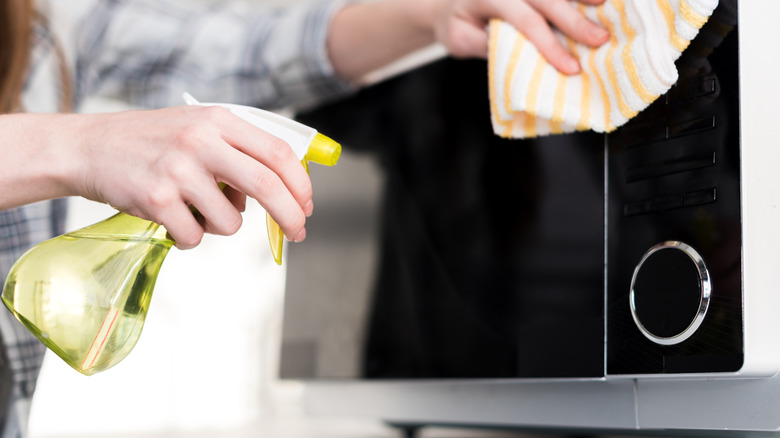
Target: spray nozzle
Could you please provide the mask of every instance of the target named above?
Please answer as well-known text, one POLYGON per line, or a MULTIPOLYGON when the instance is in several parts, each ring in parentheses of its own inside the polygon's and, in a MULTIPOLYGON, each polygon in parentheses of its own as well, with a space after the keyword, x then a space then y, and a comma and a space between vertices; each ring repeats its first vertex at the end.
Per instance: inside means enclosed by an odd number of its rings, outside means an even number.
MULTIPOLYGON (((184 93, 183 99, 188 105, 220 106, 228 109, 236 115, 269 133, 283 140, 289 144, 308 173, 310 162, 328 166, 336 165, 341 153, 341 146, 330 138, 319 133, 314 129, 298 122, 274 113, 247 106, 219 103, 201 103, 188 93, 184 93)), ((267 214, 266 221, 269 241, 274 259, 281 266, 284 236, 279 226, 271 216, 267 214)))

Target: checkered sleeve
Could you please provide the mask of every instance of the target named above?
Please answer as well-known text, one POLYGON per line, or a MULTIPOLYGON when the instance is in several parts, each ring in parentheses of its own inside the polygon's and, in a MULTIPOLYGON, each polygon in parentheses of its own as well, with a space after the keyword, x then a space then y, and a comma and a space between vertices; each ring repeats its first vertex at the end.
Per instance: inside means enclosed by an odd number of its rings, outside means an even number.
POLYGON ((76 94, 79 99, 94 95, 119 99, 139 106, 153 108, 181 104, 181 95, 186 90, 201 101, 226 101, 272 109, 305 107, 352 91, 352 87, 335 75, 326 52, 326 35, 331 18, 344 0, 327 0, 314 3, 304 2, 294 7, 271 8, 259 2, 224 1, 203 4, 160 0, 100 0, 78 28, 76 72, 77 85, 76 94))
MULTIPOLYGON (((4 308, 0 313, 0 332, 3 348, 0 369, 0 392, 3 396, 4 409, 2 429, 0 431, 1 438, 19 438, 25 436, 31 401, 36 385, 37 378, 42 364, 45 348, 12 314, 4 308)), ((0 275, 5 278, 16 260, 31 246, 62 232, 65 200, 41 202, 18 208, 0 211, 0 275)))

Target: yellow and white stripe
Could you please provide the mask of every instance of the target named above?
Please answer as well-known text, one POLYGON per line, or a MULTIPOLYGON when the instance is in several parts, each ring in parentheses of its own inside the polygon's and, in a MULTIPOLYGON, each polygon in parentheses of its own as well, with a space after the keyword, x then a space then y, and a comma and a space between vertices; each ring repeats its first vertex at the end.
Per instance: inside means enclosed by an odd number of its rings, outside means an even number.
POLYGON ((560 74, 521 33, 506 22, 494 19, 490 24, 489 61, 489 84, 492 120, 495 133, 506 138, 526 138, 591 129, 598 132, 610 132, 628 121, 669 89, 678 78, 674 63, 712 13, 719 0, 607 0, 603 5, 587 6, 577 2, 571 2, 591 20, 600 24, 610 32, 610 40, 599 48, 594 49, 576 43, 556 31, 556 36, 580 61, 582 70, 578 75, 567 76, 560 74))

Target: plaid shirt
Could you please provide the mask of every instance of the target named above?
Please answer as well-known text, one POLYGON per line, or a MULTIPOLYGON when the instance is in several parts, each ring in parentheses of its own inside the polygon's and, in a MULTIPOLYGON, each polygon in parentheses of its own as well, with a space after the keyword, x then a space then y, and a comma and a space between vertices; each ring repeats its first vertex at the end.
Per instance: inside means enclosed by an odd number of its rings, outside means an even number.
MULTIPOLYGON (((97 96, 121 100, 135 106, 153 108, 182 104, 181 95, 186 90, 201 101, 224 101, 273 109, 304 107, 350 92, 350 86, 334 76, 326 51, 325 38, 330 19, 342 1, 327 0, 291 8, 274 9, 261 3, 202 0, 103 0, 39 1, 39 6, 49 18, 49 27, 39 28, 23 102, 28 112, 56 112, 60 105, 60 86, 57 61, 52 44, 52 32, 63 46, 75 83, 75 108, 88 97, 97 96)), ((25 436, 31 400, 45 349, 8 311, 0 311, 0 326, 6 363, 1 364, 11 369, 11 401, 7 409, 2 438, 25 436)), ((33 245, 63 232, 66 200, 53 200, 0 212, 0 274, 5 278, 14 261, 33 245)))

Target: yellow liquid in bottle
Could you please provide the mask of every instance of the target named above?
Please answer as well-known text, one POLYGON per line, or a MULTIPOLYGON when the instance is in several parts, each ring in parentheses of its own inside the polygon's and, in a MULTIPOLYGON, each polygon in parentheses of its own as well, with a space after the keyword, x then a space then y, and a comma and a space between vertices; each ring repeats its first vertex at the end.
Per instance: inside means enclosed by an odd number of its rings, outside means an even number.
POLYGON ((75 369, 85 375, 91 375, 109 368, 119 362, 132 350, 140 336, 148 309, 158 272, 173 242, 164 237, 164 229, 152 223, 126 216, 149 226, 141 235, 91 233, 89 228, 55 238, 37 246, 17 261, 5 284, 2 299, 24 325, 48 347, 75 369))

